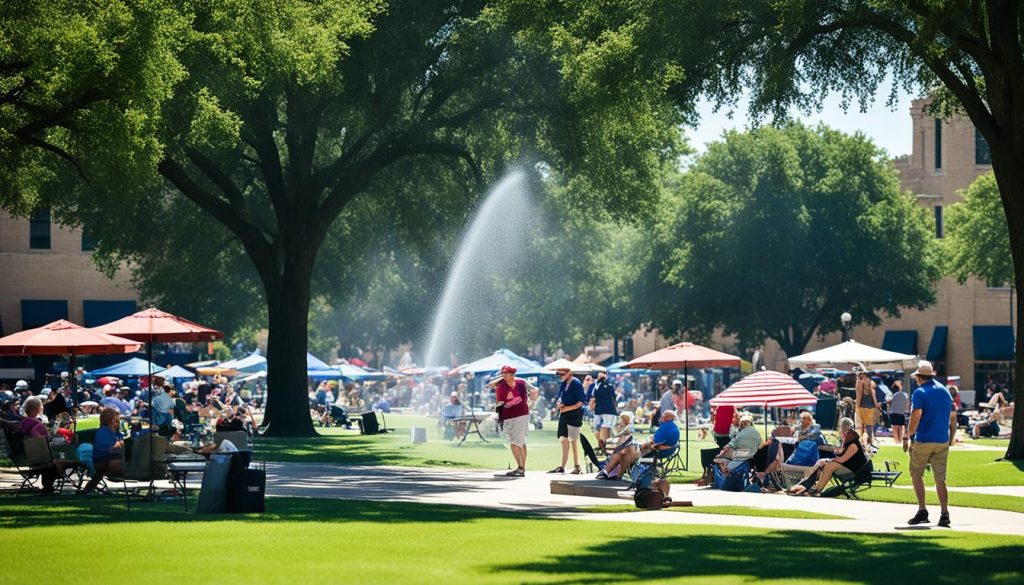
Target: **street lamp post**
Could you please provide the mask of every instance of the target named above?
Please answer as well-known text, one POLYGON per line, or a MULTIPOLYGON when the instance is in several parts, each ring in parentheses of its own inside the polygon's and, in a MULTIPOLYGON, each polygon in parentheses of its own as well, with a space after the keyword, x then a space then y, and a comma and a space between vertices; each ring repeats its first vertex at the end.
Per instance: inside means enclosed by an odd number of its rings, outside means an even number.
POLYGON ((845 342, 850 340, 850 332, 852 319, 852 315, 848 312, 843 312, 840 317, 843 329, 842 330, 842 341, 845 342))

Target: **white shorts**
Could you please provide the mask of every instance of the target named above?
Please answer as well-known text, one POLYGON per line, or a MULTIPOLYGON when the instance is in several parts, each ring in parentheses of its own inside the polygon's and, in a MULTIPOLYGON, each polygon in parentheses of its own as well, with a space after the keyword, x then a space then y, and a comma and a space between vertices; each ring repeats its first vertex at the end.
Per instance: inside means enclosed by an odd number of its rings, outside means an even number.
POLYGON ((514 418, 506 419, 503 423, 503 427, 504 433, 510 445, 525 446, 530 415, 523 415, 514 418))
POLYGON ((594 415, 594 429, 599 430, 603 428, 607 428, 611 429, 616 423, 617 415, 611 414, 594 415))

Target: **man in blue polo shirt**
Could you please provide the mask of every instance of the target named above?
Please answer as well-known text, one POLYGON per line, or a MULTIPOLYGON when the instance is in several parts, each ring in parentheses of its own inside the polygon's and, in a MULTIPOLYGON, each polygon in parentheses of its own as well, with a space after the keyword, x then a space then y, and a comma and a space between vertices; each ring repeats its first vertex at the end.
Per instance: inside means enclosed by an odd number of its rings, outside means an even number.
POLYGON ((948 496, 945 482, 949 449, 955 439, 956 425, 956 414, 952 397, 945 386, 935 380, 932 363, 922 359, 916 371, 911 374, 919 386, 913 393, 911 398, 912 410, 908 427, 908 436, 903 437, 903 449, 910 452, 910 473, 919 508, 917 514, 907 522, 911 525, 929 523, 929 518, 925 502, 924 469, 930 464, 934 477, 937 496, 941 507, 941 513, 938 527, 949 527, 948 496))

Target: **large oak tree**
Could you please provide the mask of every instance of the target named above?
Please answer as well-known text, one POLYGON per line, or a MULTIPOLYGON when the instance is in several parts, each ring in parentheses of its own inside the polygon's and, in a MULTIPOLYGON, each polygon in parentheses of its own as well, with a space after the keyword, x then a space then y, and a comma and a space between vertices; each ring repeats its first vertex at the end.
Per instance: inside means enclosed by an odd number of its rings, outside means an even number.
POLYGON ((109 257, 144 266, 152 247, 124 245, 116 229, 141 231, 159 242, 161 226, 177 220, 182 199, 216 221, 217 230, 196 231, 194 239, 216 238, 193 247, 181 236, 172 239, 182 248, 162 251, 164 262, 227 244, 244 251, 260 286, 250 288, 265 301, 268 325, 268 432, 277 435, 313 434, 306 401, 305 360, 308 318, 317 255, 338 219, 359 199, 372 198, 420 210, 419 191, 393 190, 397 170, 410 159, 453 169, 463 182, 482 186, 512 161, 539 162, 592 185, 587 193, 599 206, 648 198, 649 171, 672 153, 678 118, 655 89, 664 83, 657 75, 631 84, 630 91, 587 92, 567 83, 551 37, 520 31, 499 2, 425 0, 276 0, 155 0, 96 3, 44 0, 6 3, 0 33, 12 42, 0 49, 0 148, 5 207, 22 211, 49 204, 64 222, 107 219, 94 224, 109 257))

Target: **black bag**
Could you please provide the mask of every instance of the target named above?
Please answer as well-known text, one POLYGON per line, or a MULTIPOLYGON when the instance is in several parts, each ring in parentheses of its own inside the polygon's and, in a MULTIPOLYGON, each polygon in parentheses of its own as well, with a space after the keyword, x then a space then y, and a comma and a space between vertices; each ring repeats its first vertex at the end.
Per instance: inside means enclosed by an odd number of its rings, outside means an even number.
POLYGON ((266 483, 266 474, 264 469, 249 468, 248 456, 232 456, 231 467, 228 476, 225 504, 225 512, 230 513, 262 513, 265 508, 264 504, 266 483))

